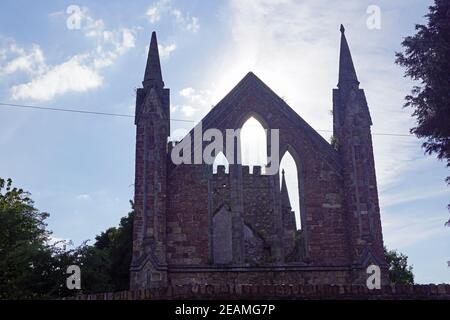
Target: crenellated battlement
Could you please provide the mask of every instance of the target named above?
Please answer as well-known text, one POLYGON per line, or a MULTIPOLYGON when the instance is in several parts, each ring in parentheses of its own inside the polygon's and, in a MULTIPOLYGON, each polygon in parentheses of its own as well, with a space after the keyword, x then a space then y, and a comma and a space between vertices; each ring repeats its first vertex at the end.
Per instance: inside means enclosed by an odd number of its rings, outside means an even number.
MULTIPOLYGON (((250 166, 246 165, 241 165, 242 175, 244 177, 251 176, 253 177, 257 176, 268 177, 268 176, 262 173, 262 167, 260 166, 253 166, 253 170, 251 174, 250 171, 250 166)), ((229 175, 229 171, 227 174, 226 169, 227 168, 223 165, 218 165, 217 168, 217 172, 212 174, 214 175, 212 176, 224 176, 229 175)))

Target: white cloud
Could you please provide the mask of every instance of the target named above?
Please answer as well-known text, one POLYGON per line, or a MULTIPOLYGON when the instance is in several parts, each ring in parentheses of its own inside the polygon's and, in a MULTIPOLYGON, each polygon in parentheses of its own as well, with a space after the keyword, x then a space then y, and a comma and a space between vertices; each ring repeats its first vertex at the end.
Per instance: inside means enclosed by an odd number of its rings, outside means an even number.
POLYGON ((209 90, 198 90, 198 91, 191 87, 187 87, 180 90, 179 94, 183 101, 183 104, 180 106, 175 106, 174 110, 180 109, 183 114, 191 119, 194 115, 199 116, 209 111, 213 104, 213 98, 209 90))
POLYGON ((147 15, 149 20, 151 24, 155 23, 161 19, 161 15, 168 11, 170 9, 171 5, 170 0, 161 0, 157 1, 147 9, 146 15, 147 15))
POLYGON ((209 108, 211 107, 213 103, 213 99, 211 95, 211 91, 207 90, 196 90, 192 87, 188 87, 181 90, 180 90, 179 94, 184 98, 191 103, 196 105, 200 108, 208 107, 209 108))
POLYGON ((195 114, 196 110, 196 109, 189 105, 183 105, 182 107, 181 105, 181 110, 185 116, 190 117, 191 117, 195 114))
POLYGON ((182 28, 190 32, 195 33, 200 29, 199 19, 195 16, 191 16, 190 13, 185 13, 180 10, 174 6, 171 0, 159 0, 149 7, 146 12, 149 22, 153 24, 159 21, 164 14, 172 16, 177 24, 182 28))
POLYGON ((126 28, 107 30, 104 23, 101 19, 94 19, 88 13, 87 8, 83 8, 80 13, 82 21, 82 31, 86 37, 94 39, 96 47, 92 50, 72 56, 65 61, 58 64, 50 65, 46 64, 44 54, 38 45, 34 44, 29 51, 19 47, 13 42, 6 54, 7 62, 0 65, 0 76, 23 71, 31 77, 28 82, 12 86, 10 90, 11 98, 17 100, 49 101, 58 96, 71 92, 84 92, 98 88, 103 84, 103 79, 100 74, 101 70, 114 64, 117 59, 135 46, 135 30, 126 28))
POLYGON ((122 54, 129 50, 130 49, 135 47, 135 36, 133 31, 125 28, 121 30, 122 34, 122 42, 120 46, 119 47, 119 53, 122 54))
POLYGON ((41 72, 45 67, 45 58, 41 48, 34 43, 29 51, 19 47, 13 42, 9 47, 3 50, 1 56, 1 60, 8 60, 4 65, 0 65, 0 75, 8 75, 20 71, 22 71, 28 74, 35 74, 41 72), (11 57, 9 61, 7 57, 11 57))
POLYGON ((84 13, 81 19, 84 19, 83 29, 87 37, 99 37, 104 36, 105 31, 103 31, 105 26, 103 20, 100 19, 96 20, 84 13))
POLYGON ((174 17, 176 22, 183 28, 188 31, 195 33, 200 29, 199 21, 198 17, 192 16, 189 13, 185 14, 181 11, 178 9, 173 9, 171 12, 172 16, 174 17))
POLYGON ((183 89, 179 91, 180 95, 184 97, 188 97, 193 95, 195 91, 193 88, 189 87, 183 89))
MULTIPOLYGON (((158 45, 159 53, 161 59, 168 59, 173 51, 176 49, 176 44, 172 43, 173 44, 163 45, 158 45)), ((146 51, 148 52, 148 46, 146 51)))
POLYGON ((38 101, 47 101, 52 100, 55 96, 64 94, 68 92, 84 92, 99 87, 102 83, 102 78, 93 70, 84 64, 83 57, 76 56, 61 64, 51 67, 43 74, 33 79, 29 82, 25 84, 16 85, 11 88, 11 96, 13 100, 21 100, 30 99, 38 101))
POLYGON ((155 6, 153 6, 148 9, 146 14, 147 14, 151 23, 154 23, 160 20, 160 18, 159 9, 155 6))

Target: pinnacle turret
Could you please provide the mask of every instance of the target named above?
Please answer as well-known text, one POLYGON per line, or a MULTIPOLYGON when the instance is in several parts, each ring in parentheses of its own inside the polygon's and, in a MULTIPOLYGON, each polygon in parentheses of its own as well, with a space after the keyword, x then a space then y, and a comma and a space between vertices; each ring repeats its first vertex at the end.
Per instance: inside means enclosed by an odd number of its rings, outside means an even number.
POLYGON ((152 32, 151 40, 148 55, 143 84, 144 88, 150 87, 154 87, 163 88, 164 84, 162 77, 159 55, 157 40, 156 36, 156 32, 152 32))

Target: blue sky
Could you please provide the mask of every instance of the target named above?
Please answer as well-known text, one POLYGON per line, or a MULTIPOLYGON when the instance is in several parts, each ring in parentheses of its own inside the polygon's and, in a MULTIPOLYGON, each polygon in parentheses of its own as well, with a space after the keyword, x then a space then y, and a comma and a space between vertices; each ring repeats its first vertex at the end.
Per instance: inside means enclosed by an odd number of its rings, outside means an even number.
MULTIPOLYGON (((365 89, 374 124, 373 133, 406 133, 414 123, 408 110, 402 109, 404 98, 412 84, 394 62, 394 52, 399 51, 402 38, 413 33, 415 23, 423 22, 430 1, 419 0, 373 1, 351 0, 346 1, 284 0, 177 1, 173 0, 147 1, 4 1, 0 5, 0 102, 129 114, 134 112, 135 89, 141 85, 151 31, 157 30, 164 79, 171 92, 172 118, 199 121, 250 69, 277 93, 328 140, 332 129, 331 90, 336 86, 339 42, 339 24, 344 23, 361 85, 365 89), (381 29, 368 29, 368 5, 377 5, 381 10, 381 29), (80 28, 69 28, 66 21, 72 17, 66 10, 73 4, 79 7, 80 28)), ((21 109, 0 106, 0 177, 12 177, 16 184, 31 192, 38 208, 51 214, 48 223, 56 239, 71 239, 77 244, 118 223, 129 210, 128 200, 133 196, 135 129, 132 118, 100 116, 21 109)), ((443 227, 449 215, 446 206, 450 198, 450 189, 445 186, 444 179, 448 172, 443 163, 423 154, 420 141, 412 137, 374 135, 374 147, 385 244, 406 253, 414 267, 417 283, 450 282, 450 270, 445 262, 450 259, 450 229, 443 227)), ((173 136, 193 126, 194 122, 171 121, 173 136)), ((290 194, 295 186, 289 178, 290 194)))

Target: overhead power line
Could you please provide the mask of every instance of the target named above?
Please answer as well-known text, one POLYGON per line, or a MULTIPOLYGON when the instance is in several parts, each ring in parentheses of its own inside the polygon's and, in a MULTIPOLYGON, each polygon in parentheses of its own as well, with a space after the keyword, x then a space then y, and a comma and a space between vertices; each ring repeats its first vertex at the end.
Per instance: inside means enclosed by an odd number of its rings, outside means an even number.
MULTIPOLYGON (((31 105, 15 104, 0 102, 0 106, 9 107, 28 109, 42 110, 62 112, 75 113, 94 115, 119 117, 134 118, 134 115, 129 114, 111 113, 94 111, 90 111, 81 109, 57 108, 58 107, 47 107, 31 105)), ((389 136, 408 137, 412 137, 414 136, 409 134, 389 133, 372 133, 373 135, 382 136, 389 136)), ((183 119, 171 118, 171 121, 183 122, 196 123, 196 121, 187 119, 183 119)), ((332 132, 332 130, 320 130, 319 128, 318 132, 332 132)))
MULTIPOLYGON (((21 108, 29 109, 44 110, 53 111, 66 112, 86 114, 106 116, 125 117, 130 118, 134 118, 134 115, 128 114, 111 113, 103 112, 91 111, 79 109, 55 108, 57 107, 46 107, 30 105, 15 104, 7 103, 0 102, 1 106, 21 108)), ((170 119, 174 121, 189 122, 195 123, 195 121, 186 119, 170 119)))
POLYGON ((125 114, 110 113, 102 112, 89 111, 85 110, 73 109, 60 108, 50 107, 45 107, 30 105, 13 104, 0 102, 0 105, 4 106, 22 108, 45 110, 53 111, 68 112, 77 113, 90 114, 107 116, 128 117, 134 117, 133 115, 125 114))

